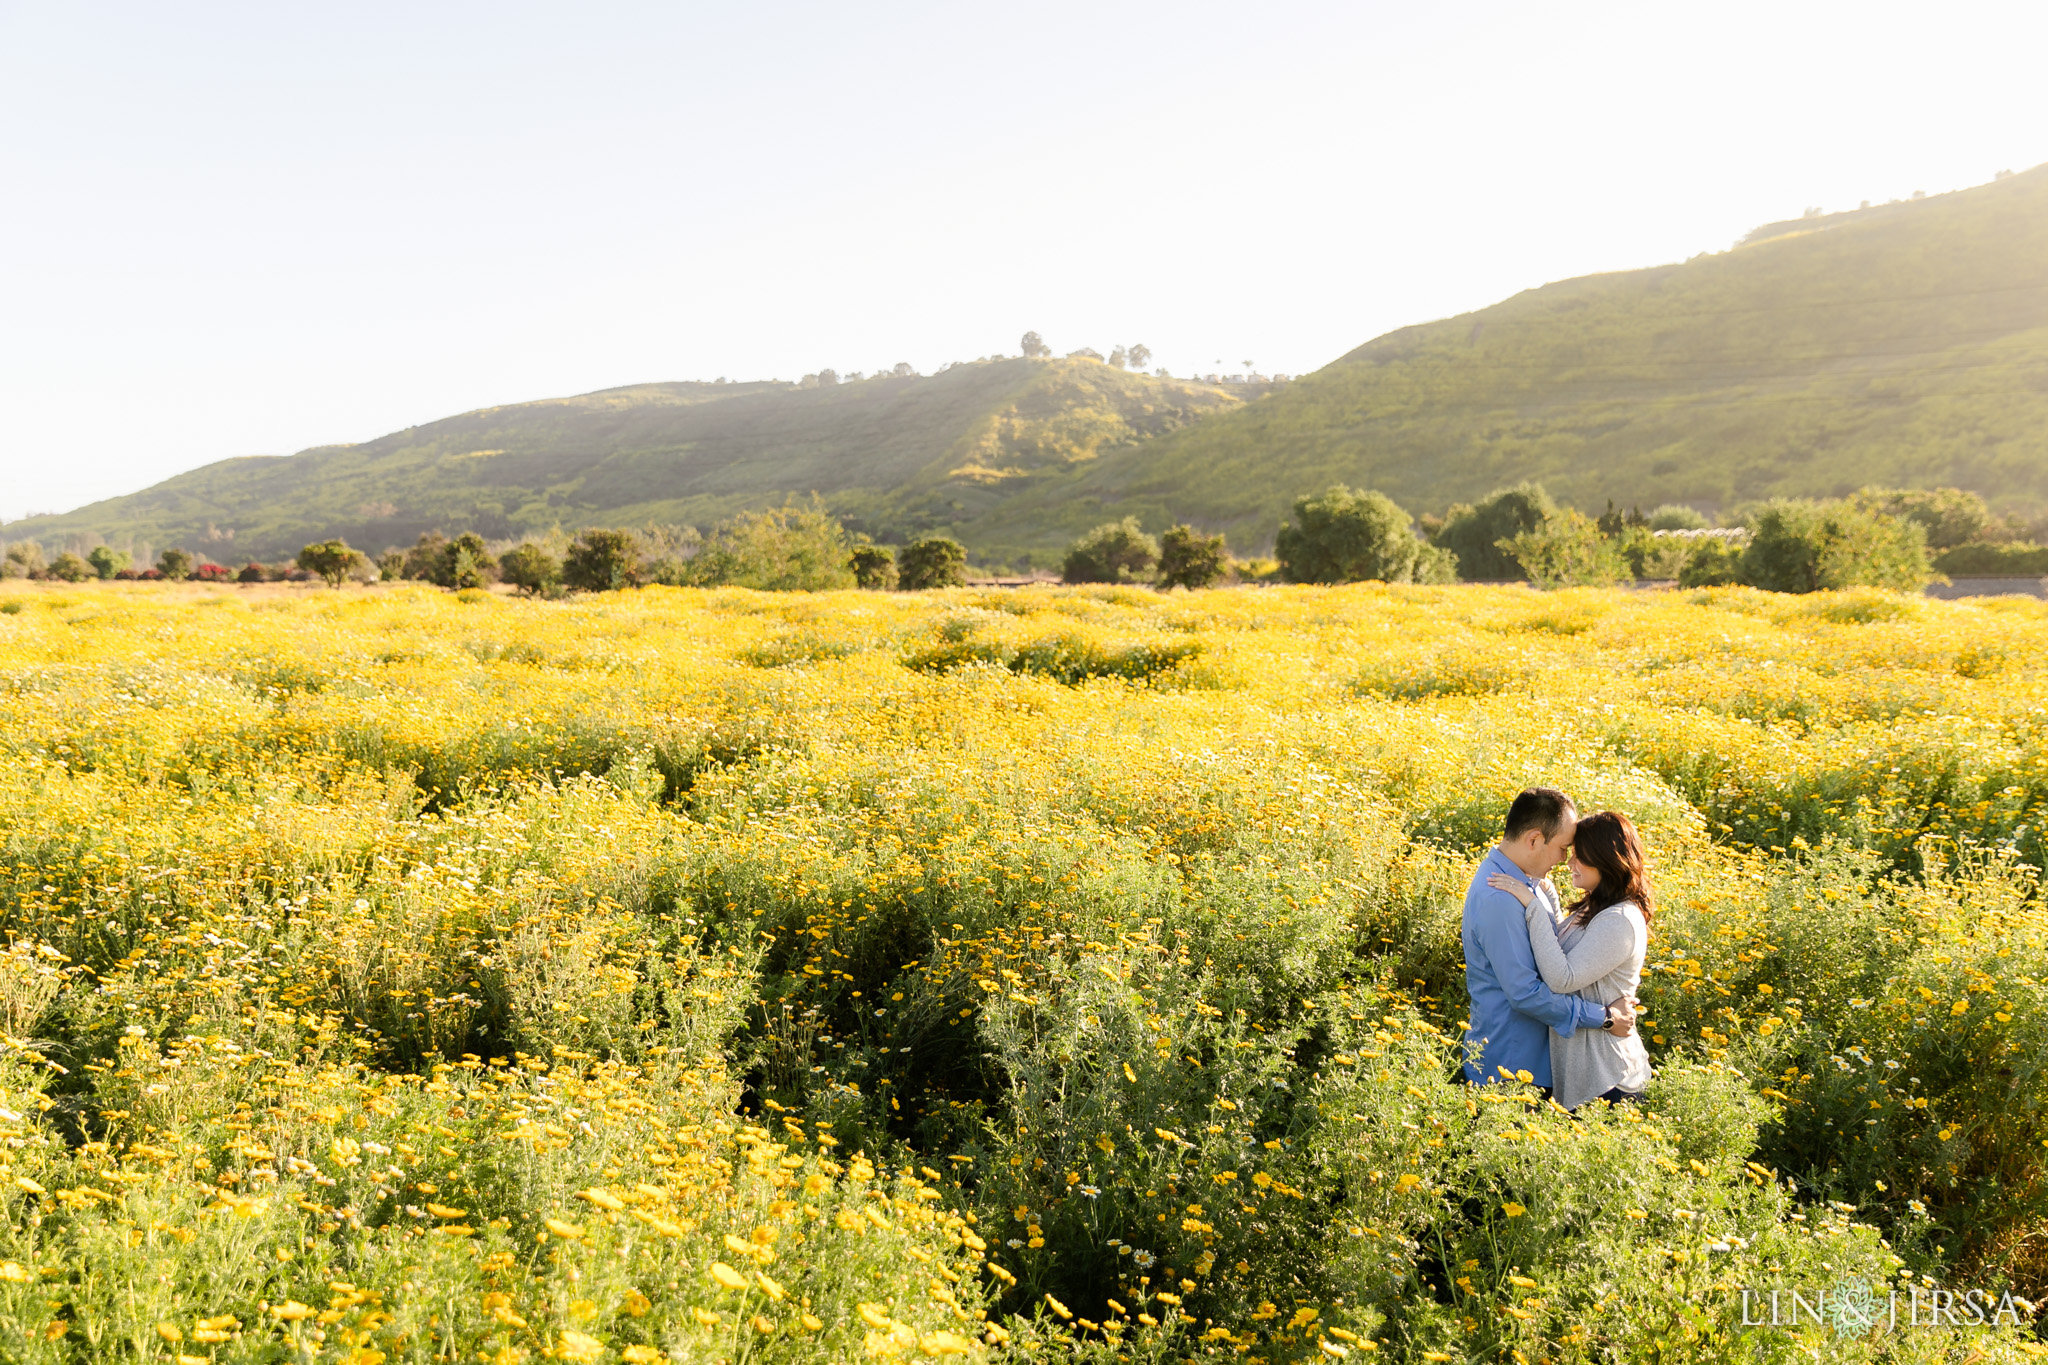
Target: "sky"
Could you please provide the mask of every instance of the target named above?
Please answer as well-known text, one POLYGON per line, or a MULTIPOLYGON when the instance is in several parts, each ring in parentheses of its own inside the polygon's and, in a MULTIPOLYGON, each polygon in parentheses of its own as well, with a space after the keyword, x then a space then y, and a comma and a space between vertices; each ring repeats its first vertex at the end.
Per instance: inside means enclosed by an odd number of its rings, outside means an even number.
POLYGON ((783 378, 1014 354, 1028 328, 1059 352, 1143 342, 1169 372, 1307 373, 1388 329, 1470 310, 1548 281, 1720 251, 1762 222, 1971 185, 2048 160, 2048 105, 2039 96, 2048 7, 2037 4, 1637 3, 1146 3, 590 4, 450 3, 52 5, 0 2, 0 521, 114 497, 217 459, 360 440, 477 407, 657 380, 783 378))

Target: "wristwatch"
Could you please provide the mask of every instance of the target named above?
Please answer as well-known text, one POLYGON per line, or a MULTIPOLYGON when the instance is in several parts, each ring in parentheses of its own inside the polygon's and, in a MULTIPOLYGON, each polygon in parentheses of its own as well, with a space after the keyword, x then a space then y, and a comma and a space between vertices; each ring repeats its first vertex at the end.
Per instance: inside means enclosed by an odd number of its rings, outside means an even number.
POLYGON ((1601 1027, 1605 1031, 1612 1031, 1614 1026, 1615 1021, 1611 1011, 1611 1005, 1604 1007, 1605 1013, 1601 1027))

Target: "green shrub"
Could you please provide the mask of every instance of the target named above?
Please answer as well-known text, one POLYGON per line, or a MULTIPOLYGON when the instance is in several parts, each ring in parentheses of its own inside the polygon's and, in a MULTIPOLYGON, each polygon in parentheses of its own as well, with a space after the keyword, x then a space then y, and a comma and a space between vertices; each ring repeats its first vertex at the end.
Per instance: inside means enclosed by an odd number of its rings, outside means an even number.
POLYGON ((859 544, 853 550, 848 561, 857 587, 871 591, 887 591, 897 586, 898 572, 894 554, 888 547, 870 544, 859 544))
POLYGON ((906 592, 963 585, 966 577, 966 550, 958 541, 943 535, 931 535, 914 540, 903 548, 898 557, 898 586, 906 592))
POLYGON ((1630 571, 1618 543, 1602 534, 1595 522, 1573 509, 1561 509, 1533 528, 1496 544, 1501 553, 1521 565, 1535 588, 1548 590, 1571 586, 1609 587, 1630 571))
POLYGON ((1127 517, 1122 520, 1097 526, 1072 545, 1063 559, 1062 580, 1067 583, 1127 583, 1147 580, 1160 556, 1160 541, 1144 532, 1136 517, 1127 517))
POLYGON ((1646 519, 1646 523, 1651 530, 1679 530, 1706 529, 1711 524, 1704 515, 1692 507, 1681 504, 1664 504, 1653 509, 1646 519))
POLYGON ((112 579, 120 570, 128 567, 132 561, 128 553, 103 544, 93 548, 86 556, 86 560, 102 580, 112 579))
POLYGON ((638 538, 629 530, 590 529, 582 532, 571 544, 562 566, 562 580, 570 588, 586 591, 614 591, 639 584, 641 548, 638 538))
POLYGON ((1433 544, 1455 555, 1458 577, 1468 581, 1494 581, 1527 578, 1527 570, 1512 555, 1500 548, 1500 542, 1534 530, 1558 510, 1555 504, 1540 484, 1528 483, 1496 491, 1476 505, 1455 505, 1447 512, 1443 527, 1433 538, 1433 544))
POLYGON ((1863 586, 1906 592, 1919 592, 1930 576, 1924 531, 1917 524, 1865 511, 1849 503, 1820 503, 1783 500, 1768 504, 1755 516, 1751 539, 1741 558, 1741 581, 1774 592, 1800 593, 1863 586))
POLYGON ((339 539, 308 544, 299 551, 295 561, 299 567, 320 577, 332 588, 338 588, 354 570, 366 562, 364 556, 339 539))
POLYGON ((1162 587, 1197 589, 1211 586, 1222 578, 1228 569, 1229 557, 1223 534, 1207 535, 1186 524, 1177 524, 1162 535, 1159 565, 1159 580, 1162 587))
POLYGON ((498 573, 504 580, 526 594, 538 596, 560 582, 562 569, 559 561, 545 549, 529 541, 508 550, 498 561, 498 573))
POLYGON ((52 561, 47 571, 50 577, 69 583, 79 583, 95 576, 92 567, 83 559, 71 551, 63 551, 52 561))
POLYGON ((1944 552, 1969 543, 2004 539, 2005 526, 1991 514, 1982 497, 1974 492, 1954 488, 1924 489, 1891 489, 1866 486, 1846 500, 1852 508, 1885 518, 1908 521, 1922 528, 1929 551, 1944 552))
POLYGON ((177 581, 182 580, 189 576, 195 564, 195 559, 190 553, 182 549, 173 547, 165 550, 159 556, 156 567, 166 579, 177 581))
POLYGON ((2026 542, 1998 542, 1973 541, 1960 544, 1945 550, 1934 558, 1932 566, 1939 573, 1955 576, 2009 577, 2048 576, 2048 547, 2026 542))
POLYGON ((498 566, 481 537, 474 532, 466 532, 439 544, 424 576, 438 586, 451 589, 482 588, 497 578, 498 566))
POLYGON ((1694 540, 1678 574, 1678 585, 1684 588, 1696 588, 1729 586, 1741 581, 1743 546, 1730 539, 1719 536, 1703 536, 1694 540))
POLYGON ((1293 519, 1279 529, 1275 551, 1285 581, 1304 583, 1339 583, 1363 581, 1398 583, 1449 581, 1456 564, 1445 551, 1424 543, 1417 534, 1411 516, 1383 494, 1335 485, 1319 495, 1303 496, 1293 504, 1293 519))
POLYGON ((39 543, 31 540, 13 542, 7 546, 4 560, 0 560, 0 577, 12 578, 28 577, 41 572, 45 566, 44 553, 39 543))
POLYGON ((856 580, 851 563, 852 547, 844 527, 814 499, 810 507, 790 505, 767 510, 741 513, 711 530, 698 553, 685 566, 685 581, 698 586, 739 586, 765 591, 820 591, 853 586, 856 580))

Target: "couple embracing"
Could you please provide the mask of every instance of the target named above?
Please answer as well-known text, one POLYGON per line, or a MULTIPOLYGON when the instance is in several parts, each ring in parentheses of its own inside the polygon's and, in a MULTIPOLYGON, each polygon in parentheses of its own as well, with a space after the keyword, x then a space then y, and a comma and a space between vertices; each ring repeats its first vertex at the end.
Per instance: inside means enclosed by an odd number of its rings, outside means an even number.
POLYGON ((1533 1082, 1568 1110, 1596 1099, 1623 1102, 1638 1100, 1652 1077, 1647 1052, 1635 1031, 1635 995, 1643 968, 1654 904, 1640 839, 1627 816, 1606 811, 1580 819, 1569 796, 1552 788, 1531 788, 1518 795, 1508 811, 1500 844, 1482 861, 1463 904, 1462 933, 1471 1008, 1463 1078, 1474 1085, 1505 1076, 1533 1082), (1552 870, 1568 860, 1578 901, 1562 907, 1548 879, 1552 870))

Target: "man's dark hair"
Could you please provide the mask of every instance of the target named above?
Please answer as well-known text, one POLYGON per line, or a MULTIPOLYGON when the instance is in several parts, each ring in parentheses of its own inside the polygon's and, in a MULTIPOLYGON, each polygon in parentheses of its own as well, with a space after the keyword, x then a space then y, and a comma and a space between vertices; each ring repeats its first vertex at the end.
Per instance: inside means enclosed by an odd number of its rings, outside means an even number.
POLYGON ((1511 804, 1505 820, 1505 838, 1511 842, 1532 829, 1539 829, 1546 840, 1553 838, 1568 812, 1575 812, 1575 804, 1567 794, 1555 788, 1539 787, 1522 790, 1511 804))

